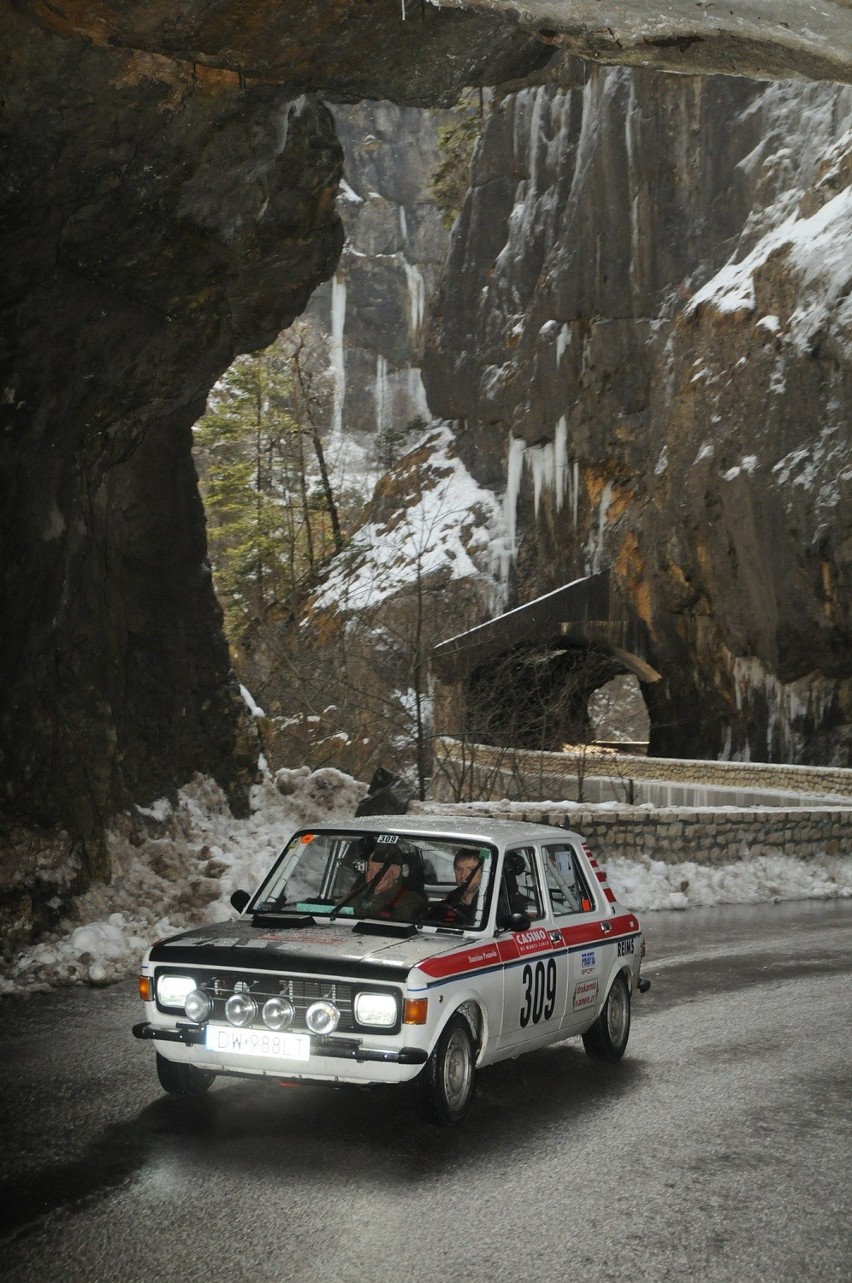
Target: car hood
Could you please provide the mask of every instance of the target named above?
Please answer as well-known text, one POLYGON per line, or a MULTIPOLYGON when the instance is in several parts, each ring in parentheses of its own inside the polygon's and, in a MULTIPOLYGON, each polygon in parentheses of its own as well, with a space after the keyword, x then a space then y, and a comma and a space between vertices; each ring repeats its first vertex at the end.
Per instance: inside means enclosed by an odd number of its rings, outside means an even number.
POLYGON ((194 929, 155 943, 150 950, 150 962, 222 966, 253 969, 286 969, 335 972, 367 968, 374 976, 382 972, 404 974, 423 961, 472 944, 471 937, 425 934, 403 939, 358 931, 340 922, 300 927, 253 926, 248 920, 194 929))

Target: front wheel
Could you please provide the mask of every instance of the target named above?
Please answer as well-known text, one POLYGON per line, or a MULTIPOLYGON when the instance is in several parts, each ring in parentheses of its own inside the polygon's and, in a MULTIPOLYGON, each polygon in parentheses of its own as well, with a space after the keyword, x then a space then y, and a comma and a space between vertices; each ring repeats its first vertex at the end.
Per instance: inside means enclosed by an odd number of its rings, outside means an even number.
POLYGON ((419 1111, 427 1120, 446 1126, 451 1126, 461 1121, 468 1111, 472 1102, 475 1079, 475 1048, 470 1026, 462 1016, 456 1015, 449 1020, 425 1066, 415 1081, 418 1094, 419 1111))
POLYGON ((585 1051, 593 1059, 615 1062, 623 1056, 627 1045, 630 1029, 631 1018, 629 990, 623 975, 619 974, 612 985, 600 1015, 588 1031, 582 1035, 585 1051))
POLYGON ((201 1096, 210 1088, 215 1077, 215 1073, 188 1063, 170 1061, 157 1052, 156 1057, 157 1074, 162 1087, 167 1093, 180 1096, 201 1096))

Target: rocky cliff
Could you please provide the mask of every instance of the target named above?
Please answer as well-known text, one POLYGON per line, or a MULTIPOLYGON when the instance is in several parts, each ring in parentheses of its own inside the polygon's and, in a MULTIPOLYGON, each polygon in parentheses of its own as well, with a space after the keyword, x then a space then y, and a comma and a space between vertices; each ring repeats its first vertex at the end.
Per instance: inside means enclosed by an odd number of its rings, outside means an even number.
POLYGON ((453 100, 466 82, 526 72, 551 51, 533 36, 518 35, 517 21, 435 13, 403 29, 398 6, 381 0, 367 14, 329 3, 324 23, 313 5, 216 5, 197 22, 197 5, 32 3, 3 8, 0 41, 6 63, 2 99, 2 304, 0 330, 3 622, 0 661, 0 762, 3 809, 30 822, 65 825, 85 842, 88 871, 108 873, 99 839, 104 817, 130 799, 148 800, 201 770, 215 775, 238 801, 256 757, 245 729, 206 563, 204 522, 191 457, 190 431, 211 385, 238 353, 266 345, 304 309, 313 289, 335 269, 343 239, 335 204, 342 154, 328 108, 302 91, 319 85, 350 98, 396 91, 407 100, 453 100))
POLYGON ((491 116, 475 160, 473 183, 455 233, 428 334, 424 374, 432 411, 460 422, 460 448, 473 474, 506 495, 506 520, 514 545, 514 599, 523 601, 610 564, 652 639, 655 665, 666 679, 653 689, 651 744, 656 753, 842 763, 852 762, 852 542, 849 404, 852 391, 852 98, 846 89, 594 69, 567 62, 535 84, 503 97, 491 116))
POLYGON ((438 137, 441 127, 455 118, 453 112, 398 106, 388 101, 331 108, 343 153, 343 173, 338 204, 345 235, 344 247, 332 279, 316 289, 293 336, 305 340, 308 367, 318 391, 321 423, 338 488, 362 487, 365 477, 374 480, 405 448, 405 425, 430 418, 419 368, 426 306, 443 267, 449 236, 429 188, 439 159, 438 137))
POLYGON ((328 111, 312 94, 350 102, 366 98, 449 106, 465 84, 494 84, 542 66, 561 41, 594 57, 675 67, 849 76, 849 5, 829 0, 817 14, 805 0, 779 0, 772 8, 747 0, 722 13, 681 0, 575 4, 537 0, 520 10, 502 0, 414 8, 395 0, 313 2, 156 0, 143 6, 126 0, 17 0, 0 14, 3 75, 0 357, 3 578, 0 671, 0 751, 4 809, 30 822, 62 823, 88 841, 88 871, 106 872, 96 841, 104 815, 131 798, 147 799, 198 770, 211 771, 239 795, 250 761, 204 557, 204 529, 191 462, 189 430, 212 383, 237 353, 263 345, 303 310, 313 288, 334 271, 342 240, 334 203, 341 152, 328 111))

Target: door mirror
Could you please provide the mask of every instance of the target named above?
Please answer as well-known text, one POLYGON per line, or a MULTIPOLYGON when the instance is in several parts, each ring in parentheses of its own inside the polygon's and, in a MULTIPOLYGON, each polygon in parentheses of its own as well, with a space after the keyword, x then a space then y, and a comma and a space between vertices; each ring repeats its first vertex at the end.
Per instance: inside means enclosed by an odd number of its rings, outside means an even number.
POLYGON ((529 930, 531 925, 531 920, 528 914, 520 912, 512 912, 505 924, 511 932, 520 932, 529 930))
POLYGON ((230 903, 239 913, 243 912, 251 897, 245 890, 235 890, 230 897, 230 903))

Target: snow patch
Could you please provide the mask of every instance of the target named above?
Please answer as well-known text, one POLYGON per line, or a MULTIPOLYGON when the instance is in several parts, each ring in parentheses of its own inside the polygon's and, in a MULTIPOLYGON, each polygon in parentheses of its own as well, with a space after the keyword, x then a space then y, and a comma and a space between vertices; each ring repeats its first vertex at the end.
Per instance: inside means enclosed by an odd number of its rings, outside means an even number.
POLYGON ((450 580, 491 578, 496 571, 492 560, 502 555, 506 541, 497 501, 491 492, 479 487, 454 452, 454 437, 448 424, 432 426, 420 446, 430 459, 421 471, 410 503, 389 524, 368 522, 353 537, 347 550, 337 559, 314 600, 312 609, 350 612, 371 610, 424 578, 444 572, 450 580))

